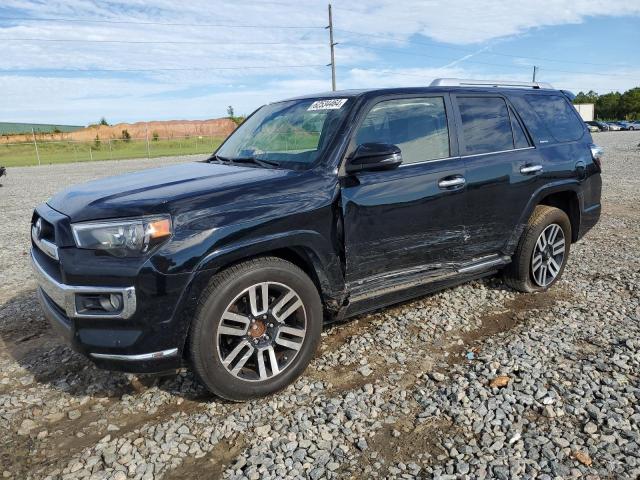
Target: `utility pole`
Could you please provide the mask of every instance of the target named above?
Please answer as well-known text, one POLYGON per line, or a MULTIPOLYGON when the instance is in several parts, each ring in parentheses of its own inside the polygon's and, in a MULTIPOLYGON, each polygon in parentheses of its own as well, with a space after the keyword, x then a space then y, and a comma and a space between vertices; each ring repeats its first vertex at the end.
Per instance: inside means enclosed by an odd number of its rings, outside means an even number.
POLYGON ((150 157, 150 150, 148 132, 148 125, 145 124, 145 131, 146 143, 147 155, 149 159, 150 157))
POLYGON ((329 30, 329 37, 330 49, 331 63, 326 66, 331 66, 332 80, 332 91, 336 91, 336 83, 335 60, 335 48, 334 48, 337 43, 334 43, 333 31, 332 12, 332 8, 331 4, 328 4, 328 11, 329 25, 325 28, 329 30))
POLYGON ((37 156, 38 165, 40 166, 41 164, 38 147, 34 130, 33 126, 32 129, 32 135, 35 148, 36 158, 37 156))
POLYGON ((533 74, 532 81, 535 82, 536 82, 536 76, 537 70, 537 66, 533 66, 533 74))

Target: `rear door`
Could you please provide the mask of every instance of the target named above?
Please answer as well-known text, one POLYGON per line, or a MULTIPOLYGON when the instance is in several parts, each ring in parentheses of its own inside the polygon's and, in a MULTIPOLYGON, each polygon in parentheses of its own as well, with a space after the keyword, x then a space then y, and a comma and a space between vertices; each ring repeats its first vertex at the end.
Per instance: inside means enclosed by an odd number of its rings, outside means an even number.
POLYGON ((352 282, 396 271, 399 276, 409 273, 409 269, 437 269, 448 263, 464 259, 465 206, 464 163, 457 154, 450 100, 448 94, 385 98, 367 106, 349 148, 352 152, 361 143, 379 142, 395 144, 401 149, 403 164, 393 170, 360 173, 342 178, 342 204, 344 220, 347 281, 352 282))
POLYGON ((544 167, 542 158, 532 144, 522 125, 521 120, 506 98, 501 94, 456 94, 454 100, 459 128, 460 153, 465 163, 467 186, 465 208, 466 216, 465 221, 468 231, 468 246, 474 257, 498 253, 506 249, 506 245, 513 233, 530 198, 539 186, 544 167))

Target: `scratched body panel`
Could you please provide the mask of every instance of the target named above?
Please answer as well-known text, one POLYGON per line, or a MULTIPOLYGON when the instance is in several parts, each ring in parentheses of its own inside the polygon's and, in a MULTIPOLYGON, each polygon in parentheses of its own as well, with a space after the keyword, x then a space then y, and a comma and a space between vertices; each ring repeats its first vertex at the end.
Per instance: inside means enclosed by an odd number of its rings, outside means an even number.
POLYGON ((342 190, 345 231, 346 269, 348 282, 389 269, 389 261, 393 261, 394 269, 409 268, 425 264, 462 261, 468 256, 465 250, 465 210, 463 190, 446 190, 438 187, 438 178, 464 174, 464 162, 458 158, 439 162, 429 162, 405 166, 394 171, 362 173, 355 184, 345 186, 342 190))

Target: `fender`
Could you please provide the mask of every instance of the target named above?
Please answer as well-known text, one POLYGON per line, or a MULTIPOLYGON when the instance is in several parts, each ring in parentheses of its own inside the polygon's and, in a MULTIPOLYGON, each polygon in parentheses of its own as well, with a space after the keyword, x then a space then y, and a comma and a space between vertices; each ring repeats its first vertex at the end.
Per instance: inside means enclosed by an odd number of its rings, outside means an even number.
MULTIPOLYGON (((533 212, 536 206, 540 203, 542 199, 551 194, 556 193, 569 191, 576 193, 579 203, 578 215, 582 214, 584 202, 583 195, 581 189, 581 182, 576 179, 565 179, 545 184, 533 193, 529 200, 507 242, 505 245, 503 253, 507 255, 512 255, 516 248, 522 233, 527 224, 528 220, 533 212)), ((580 225, 580 217, 577 224, 580 225)))
POLYGON ((205 288, 213 275, 234 263, 250 258, 287 251, 292 252, 305 261, 307 266, 313 270, 326 307, 329 312, 337 312, 342 305, 345 295, 344 278, 340 260, 337 254, 326 249, 331 242, 325 240, 319 232, 308 230, 294 230, 286 232, 256 237, 240 242, 236 242, 215 250, 202 258, 192 273, 177 304, 176 312, 180 312, 179 327, 177 331, 178 342, 183 350, 192 319, 196 310, 201 291, 205 288))
POLYGON ((295 252, 313 269, 323 296, 325 300, 334 299, 344 290, 344 279, 339 256, 327 248, 332 243, 318 232, 310 230, 294 230, 285 232, 267 235, 234 243, 213 251, 203 258, 194 270, 194 276, 205 273, 210 276, 228 266, 244 259, 267 254, 280 250, 287 250, 295 252))

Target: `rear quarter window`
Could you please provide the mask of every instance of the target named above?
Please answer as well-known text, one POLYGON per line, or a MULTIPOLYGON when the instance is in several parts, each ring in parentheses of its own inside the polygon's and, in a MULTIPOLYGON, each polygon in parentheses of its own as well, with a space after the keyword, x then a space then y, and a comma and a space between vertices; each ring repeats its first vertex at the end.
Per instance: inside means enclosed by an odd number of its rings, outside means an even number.
POLYGON ((584 133, 583 123, 578 117, 574 109, 562 95, 525 95, 526 102, 535 112, 546 127, 551 135, 559 142, 566 142, 580 139, 584 133))

